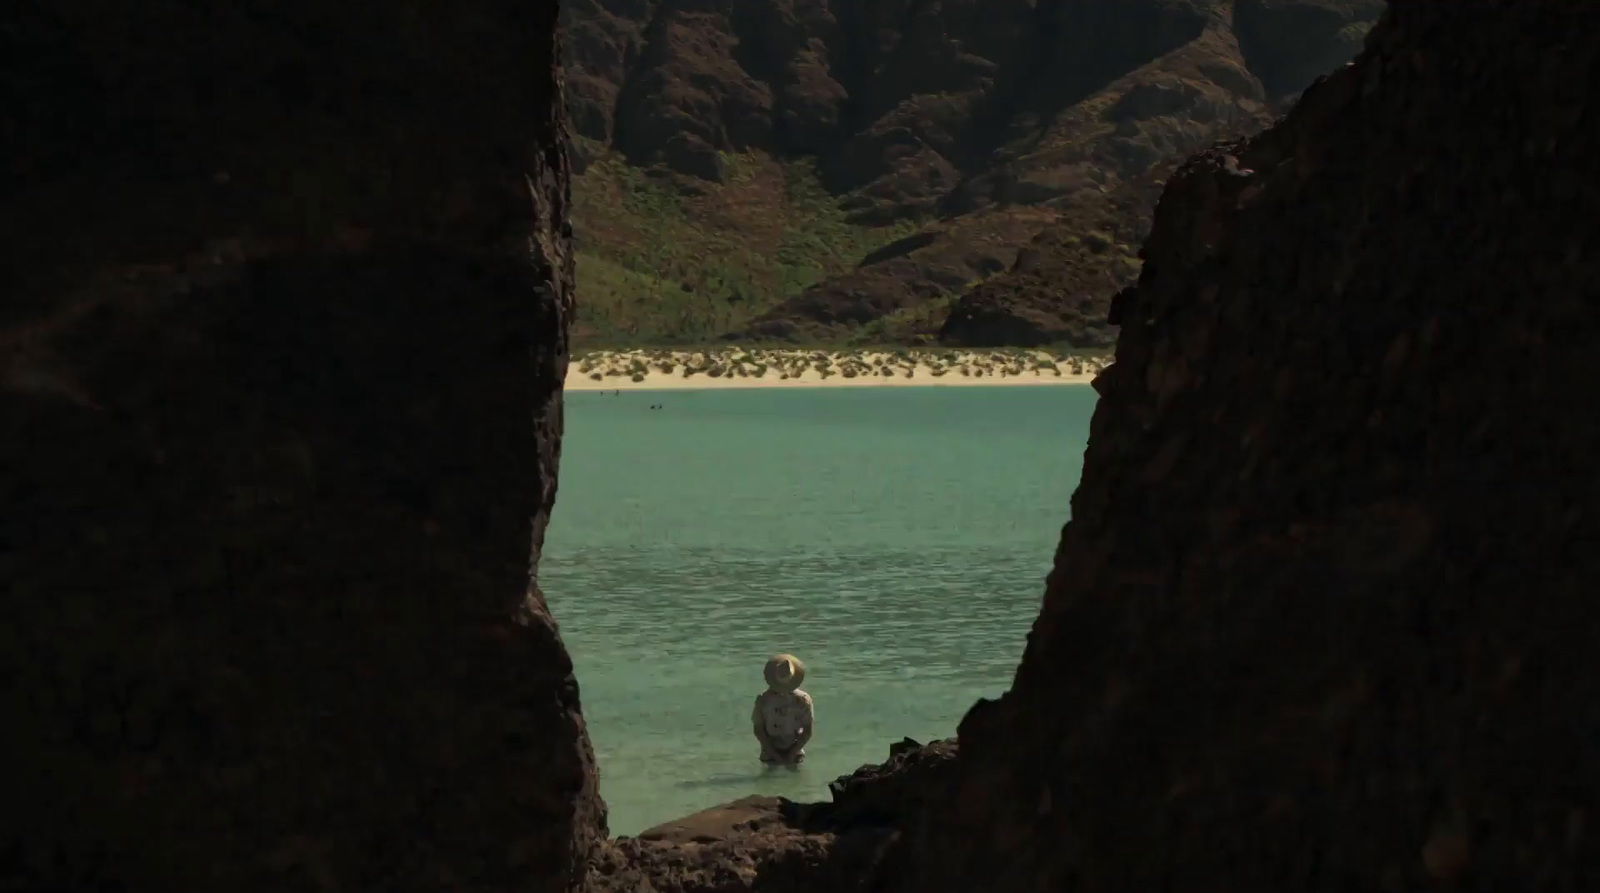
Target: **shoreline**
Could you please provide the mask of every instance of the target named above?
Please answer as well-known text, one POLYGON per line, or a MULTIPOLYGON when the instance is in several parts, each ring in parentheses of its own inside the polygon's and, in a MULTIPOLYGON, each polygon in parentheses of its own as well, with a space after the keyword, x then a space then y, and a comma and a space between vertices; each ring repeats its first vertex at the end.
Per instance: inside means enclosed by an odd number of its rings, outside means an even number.
POLYGON ((655 349, 593 351, 572 357, 563 387, 569 392, 646 391, 782 388, 878 387, 1050 386, 1090 384, 1112 357, 1065 356, 1042 350, 863 350, 748 349, 731 347, 698 351, 655 349))

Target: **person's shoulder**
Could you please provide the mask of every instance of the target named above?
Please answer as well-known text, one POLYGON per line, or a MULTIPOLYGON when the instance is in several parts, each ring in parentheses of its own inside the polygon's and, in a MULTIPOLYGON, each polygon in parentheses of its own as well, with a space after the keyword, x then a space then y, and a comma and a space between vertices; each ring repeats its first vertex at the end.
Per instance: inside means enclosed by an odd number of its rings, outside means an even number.
POLYGON ((797 689, 791 693, 794 695, 795 699, 809 706, 813 703, 812 698, 808 693, 802 690, 797 689))

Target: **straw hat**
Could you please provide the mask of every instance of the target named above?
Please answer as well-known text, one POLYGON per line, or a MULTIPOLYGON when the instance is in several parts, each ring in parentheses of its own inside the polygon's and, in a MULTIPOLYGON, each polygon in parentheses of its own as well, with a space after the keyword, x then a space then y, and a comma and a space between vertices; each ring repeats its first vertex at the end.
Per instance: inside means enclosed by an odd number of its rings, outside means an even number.
POLYGON ((782 691, 792 691, 798 689, 804 679, 805 669, 801 661, 792 655, 786 654, 778 654, 769 659, 764 667, 764 678, 772 689, 782 691))

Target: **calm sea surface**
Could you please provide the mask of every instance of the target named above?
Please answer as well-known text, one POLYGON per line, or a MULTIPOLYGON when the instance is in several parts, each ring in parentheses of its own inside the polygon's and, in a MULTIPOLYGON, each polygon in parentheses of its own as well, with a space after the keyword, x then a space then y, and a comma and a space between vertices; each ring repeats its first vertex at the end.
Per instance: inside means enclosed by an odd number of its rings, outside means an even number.
POLYGON ((576 667, 614 834, 628 834, 721 802, 756 793, 825 800, 829 780, 886 757, 891 741, 949 736, 974 699, 1004 692, 1019 659, 1079 471, 1095 395, 1086 385, 1054 387, 810 389, 569 394, 560 491, 539 574, 576 667), (762 771, 748 720, 766 657, 786 650, 807 663, 806 689, 816 699, 817 730, 800 771, 762 771))

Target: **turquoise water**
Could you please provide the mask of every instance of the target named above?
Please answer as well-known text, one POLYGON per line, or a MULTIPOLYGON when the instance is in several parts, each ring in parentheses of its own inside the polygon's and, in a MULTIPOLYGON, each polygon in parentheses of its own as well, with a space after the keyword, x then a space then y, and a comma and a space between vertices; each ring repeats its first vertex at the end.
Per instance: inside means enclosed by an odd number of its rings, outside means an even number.
POLYGON ((1080 470, 1095 393, 1085 385, 1056 387, 795 389, 569 394, 560 491, 539 574, 574 659, 614 834, 629 834, 714 804, 756 793, 825 800, 829 780, 886 757, 890 742, 948 736, 975 699, 1005 691, 1021 653, 1080 470), (748 721, 766 657, 784 650, 802 658, 817 711, 816 733, 800 770, 762 771, 748 721))

